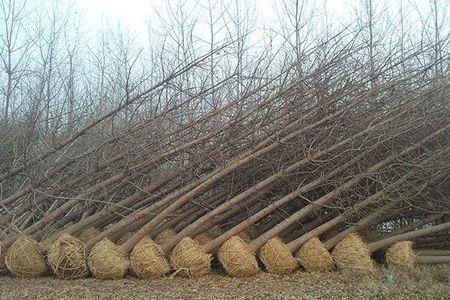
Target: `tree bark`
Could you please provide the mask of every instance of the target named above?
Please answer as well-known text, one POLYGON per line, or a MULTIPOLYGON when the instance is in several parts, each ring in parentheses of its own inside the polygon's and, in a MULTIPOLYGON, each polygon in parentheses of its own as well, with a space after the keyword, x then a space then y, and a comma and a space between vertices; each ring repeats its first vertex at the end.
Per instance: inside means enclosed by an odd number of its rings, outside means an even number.
POLYGON ((449 264, 450 262, 450 256, 426 256, 418 255, 420 256, 416 256, 415 261, 418 264, 449 264))
POLYGON ((334 198, 343 192, 347 190, 356 184, 365 177, 379 170, 393 162, 394 160, 407 154, 418 148, 450 128, 450 124, 448 124, 416 143, 408 147, 399 153, 392 155, 369 168, 368 168, 366 173, 357 175, 352 179, 331 192, 313 202, 282 222, 272 229, 251 242, 250 247, 254 249, 258 249, 270 239, 295 222, 297 222, 313 211, 316 206, 321 206, 329 203, 334 198))
POLYGON ((416 238, 429 235, 450 229, 450 222, 449 222, 438 225, 432 226, 417 230, 397 235, 368 244, 368 247, 371 253, 387 247, 397 242, 408 240, 412 240, 416 238))

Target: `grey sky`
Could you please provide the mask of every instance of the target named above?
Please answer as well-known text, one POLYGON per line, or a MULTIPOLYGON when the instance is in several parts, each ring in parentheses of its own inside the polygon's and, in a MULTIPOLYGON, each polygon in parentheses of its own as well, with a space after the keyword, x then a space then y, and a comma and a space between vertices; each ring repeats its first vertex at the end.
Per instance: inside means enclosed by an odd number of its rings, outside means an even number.
MULTIPOLYGON (((83 28, 92 34, 102 25, 115 27, 120 23, 122 29, 129 30, 131 34, 136 35, 139 39, 143 40, 147 39, 149 23, 157 18, 155 9, 159 12, 163 12, 166 0, 74 0, 73 3, 75 8, 82 18, 83 24, 83 28)), ((351 19, 353 19, 357 5, 362 1, 355 0, 311 0, 306 2, 310 8, 314 8, 322 13, 326 7, 327 14, 326 17, 331 24, 338 26, 346 23, 351 19)), ((396 19, 396 15, 401 2, 406 12, 411 26, 417 26, 420 21, 417 10, 423 15, 422 18, 426 18, 428 7, 428 0, 378 0, 374 2, 378 9, 386 11, 388 16, 392 20, 396 19)), ((252 0, 241 2, 252 3, 255 8, 254 12, 257 19, 256 27, 261 26, 269 26, 278 20, 276 7, 284 1, 276 0, 252 0)), ((187 0, 187 5, 192 7, 207 3, 207 0, 187 0)), ((200 16, 199 21, 197 25, 198 31, 202 32, 202 16, 200 16)))

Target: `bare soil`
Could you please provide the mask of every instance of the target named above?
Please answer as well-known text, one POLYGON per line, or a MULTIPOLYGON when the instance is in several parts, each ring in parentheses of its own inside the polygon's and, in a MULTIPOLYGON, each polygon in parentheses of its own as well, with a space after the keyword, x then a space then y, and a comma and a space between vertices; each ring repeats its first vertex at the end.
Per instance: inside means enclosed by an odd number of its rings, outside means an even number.
POLYGON ((388 270, 384 268, 380 268, 368 274, 353 272, 307 273, 299 271, 289 275, 280 276, 262 272, 256 276, 248 278, 232 278, 225 275, 219 270, 210 275, 194 279, 175 277, 169 277, 151 280, 141 280, 131 277, 121 280, 112 281, 90 278, 78 280, 61 280, 54 277, 46 277, 27 279, 20 279, 9 276, 0 276, 0 299, 149 299, 328 299, 450 299, 450 266, 423 266, 410 270, 388 270))

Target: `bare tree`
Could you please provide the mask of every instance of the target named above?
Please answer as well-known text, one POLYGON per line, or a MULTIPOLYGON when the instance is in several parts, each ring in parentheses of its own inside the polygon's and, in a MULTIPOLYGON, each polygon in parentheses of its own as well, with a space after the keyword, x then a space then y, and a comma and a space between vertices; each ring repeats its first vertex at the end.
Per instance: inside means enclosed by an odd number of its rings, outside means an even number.
POLYGON ((17 0, 9 0, 5 1, 0 1, 1 28, 0 33, 0 54, 1 64, 5 80, 2 89, 2 96, 4 100, 3 113, 3 122, 6 123, 12 118, 13 111, 16 104, 15 101, 22 80, 27 73, 27 69, 29 62, 28 54, 33 43, 26 29, 27 1, 17 0))

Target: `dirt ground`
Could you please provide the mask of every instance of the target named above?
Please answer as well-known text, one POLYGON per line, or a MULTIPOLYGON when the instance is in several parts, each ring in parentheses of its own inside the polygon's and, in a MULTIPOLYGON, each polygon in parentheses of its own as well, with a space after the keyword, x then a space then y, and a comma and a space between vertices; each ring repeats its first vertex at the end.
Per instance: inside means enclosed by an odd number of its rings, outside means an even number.
POLYGON ((131 277, 121 280, 112 281, 89 278, 78 280, 61 280, 54 277, 45 277, 29 279, 20 279, 9 276, 0 276, 0 299, 149 299, 327 299, 450 299, 450 266, 423 266, 407 271, 390 271, 384 268, 380 268, 369 274, 359 274, 355 272, 336 272, 313 274, 299 271, 290 275, 279 276, 262 272, 256 276, 248 278, 231 278, 218 271, 204 277, 193 279, 174 277, 170 277, 151 280, 141 280, 131 277))

